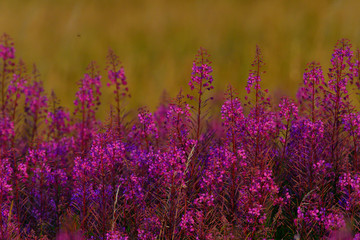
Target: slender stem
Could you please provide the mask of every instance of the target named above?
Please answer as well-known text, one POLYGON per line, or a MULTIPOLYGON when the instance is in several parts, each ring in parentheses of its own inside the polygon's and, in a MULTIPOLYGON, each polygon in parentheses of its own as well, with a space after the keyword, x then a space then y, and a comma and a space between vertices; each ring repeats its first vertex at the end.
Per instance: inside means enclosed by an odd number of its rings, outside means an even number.
MULTIPOLYGON (((196 138, 198 142, 200 137, 201 119, 201 113, 202 101, 202 97, 201 99, 203 92, 202 94, 203 81, 204 75, 203 77, 204 71, 203 67, 202 69, 201 67, 201 73, 199 87, 198 105, 197 122, 197 131, 196 138)), ((201 66, 203 66, 204 62, 203 50, 201 50, 201 66)))
MULTIPOLYGON (((256 137, 255 156, 255 167, 257 164, 259 152, 259 121, 258 104, 259 98, 258 100, 259 95, 259 91, 258 87, 260 75, 260 62, 259 55, 257 52, 257 66, 255 91, 256 91, 255 98, 256 98, 255 105, 255 114, 256 126, 255 124, 256 130, 256 137)), ((261 164, 261 167, 263 167, 263 164, 261 164)))
POLYGON ((7 65, 5 60, 3 61, 2 78, 1 84, 2 86, 2 93, 1 97, 2 107, 2 112, 5 117, 5 76, 7 65))
POLYGON ((101 211, 102 217, 102 224, 103 228, 102 231, 103 239, 105 239, 106 233, 106 221, 105 216, 106 218, 105 207, 105 178, 104 165, 103 156, 101 153, 101 170, 102 188, 102 213, 101 211))

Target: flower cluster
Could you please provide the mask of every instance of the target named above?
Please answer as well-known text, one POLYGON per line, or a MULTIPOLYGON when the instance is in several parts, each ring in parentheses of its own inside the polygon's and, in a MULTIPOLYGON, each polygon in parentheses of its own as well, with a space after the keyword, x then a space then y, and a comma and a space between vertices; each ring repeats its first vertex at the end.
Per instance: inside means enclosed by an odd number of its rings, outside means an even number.
POLYGON ((212 69, 206 49, 200 48, 193 65, 188 100, 182 90, 174 99, 165 97, 158 109, 153 112, 142 106, 134 117, 128 114, 124 103, 129 95, 125 74, 118 57, 111 49, 107 55, 107 71, 109 92, 113 92, 115 101, 108 110, 110 118, 103 122, 97 121, 96 114, 101 102, 101 74, 95 63, 90 63, 75 96, 73 115, 62 105, 54 93, 46 95, 36 67, 30 74, 24 62, 16 59, 14 45, 9 35, 3 35, 0 40, 0 239, 244 239, 336 239, 343 235, 350 239, 360 239, 360 166, 359 157, 360 121, 358 105, 350 101, 351 94, 358 93, 359 51, 354 55, 349 40, 340 40, 335 47, 328 75, 324 75, 320 64, 312 62, 307 67, 296 99, 281 96, 278 101, 271 101, 269 93, 261 87, 264 62, 260 48, 256 48, 255 59, 252 64, 247 83, 245 101, 230 84, 218 115, 210 116, 210 95, 205 97, 213 88, 212 69))
POLYGON ((191 90, 195 90, 201 95, 203 94, 205 90, 209 90, 213 89, 212 82, 213 84, 213 78, 211 74, 213 71, 211 65, 210 67, 211 62, 208 60, 209 56, 207 52, 204 48, 200 48, 193 63, 191 80, 189 81, 189 85, 191 89, 191 90))

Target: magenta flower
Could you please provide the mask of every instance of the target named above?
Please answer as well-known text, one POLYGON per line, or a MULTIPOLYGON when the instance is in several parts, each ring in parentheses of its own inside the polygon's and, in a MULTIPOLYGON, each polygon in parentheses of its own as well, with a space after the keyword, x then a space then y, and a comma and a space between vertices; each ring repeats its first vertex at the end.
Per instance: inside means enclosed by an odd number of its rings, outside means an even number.
POLYGON ((263 57, 262 56, 261 50, 257 45, 256 47, 256 51, 255 58, 252 64, 250 65, 254 68, 250 71, 249 75, 246 88, 248 94, 250 94, 252 90, 253 89, 254 89, 256 93, 255 94, 256 98, 261 97, 261 88, 260 84, 261 80, 261 74, 265 73, 262 69, 262 68, 264 65, 263 57))
POLYGON ((189 81, 189 85, 191 89, 192 90, 196 90, 196 91, 199 95, 203 94, 205 90, 209 90, 213 89, 212 82, 213 82, 213 78, 211 74, 213 70, 211 66, 210 67, 211 62, 208 60, 209 56, 204 48, 200 48, 193 63, 191 80, 189 81))
POLYGON ((75 109, 73 114, 75 118, 75 122, 74 129, 77 134, 80 141, 80 152, 83 154, 88 147, 93 136, 96 131, 96 126, 98 123, 95 114, 100 104, 100 99, 101 93, 100 89, 101 85, 101 76, 98 71, 95 62, 91 62, 87 68, 88 72, 83 76, 85 77, 78 82, 79 89, 76 94, 76 98, 74 102, 75 109))
POLYGON ((348 39, 342 39, 338 41, 335 47, 334 52, 332 56, 331 62, 332 66, 329 70, 329 80, 328 84, 330 89, 336 93, 340 93, 340 90, 343 94, 347 94, 346 86, 348 82, 353 80, 353 76, 351 72, 353 67, 352 59, 353 53, 351 50, 352 45, 350 43, 348 39))

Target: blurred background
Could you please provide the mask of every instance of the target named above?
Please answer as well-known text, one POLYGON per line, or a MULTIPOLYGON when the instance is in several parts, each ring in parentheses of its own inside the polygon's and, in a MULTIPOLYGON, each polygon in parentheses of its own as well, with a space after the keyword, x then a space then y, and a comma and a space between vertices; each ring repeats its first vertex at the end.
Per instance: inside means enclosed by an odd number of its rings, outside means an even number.
MULTIPOLYGON (((215 91, 224 91, 230 82, 240 93, 244 93, 247 77, 257 44, 262 48, 266 67, 262 85, 272 93, 293 96, 302 80, 302 75, 307 62, 316 61, 321 63, 326 74, 333 48, 339 38, 349 38, 354 48, 360 47, 360 13, 360 0, 304 0, 300 1, 278 0, 181 0, 177 1, 161 0, 76 0, 63 0, 59 1, 43 0, 1 0, 0 5, 0 31, 8 33, 15 40, 16 56, 22 58, 29 65, 35 63, 40 71, 44 85, 49 94, 52 88, 65 106, 71 109, 77 87, 76 82, 84 75, 86 66, 94 59, 101 68, 105 87, 107 75, 104 71, 108 49, 112 48, 119 56, 124 66, 132 98, 128 100, 130 109, 148 105, 152 111, 159 103, 165 89, 170 96, 175 96, 181 88, 188 92, 188 84, 191 74, 192 62, 197 51, 201 46, 207 49, 213 62, 215 91)), ((111 101, 111 91, 104 89, 103 102, 107 106, 111 101)))

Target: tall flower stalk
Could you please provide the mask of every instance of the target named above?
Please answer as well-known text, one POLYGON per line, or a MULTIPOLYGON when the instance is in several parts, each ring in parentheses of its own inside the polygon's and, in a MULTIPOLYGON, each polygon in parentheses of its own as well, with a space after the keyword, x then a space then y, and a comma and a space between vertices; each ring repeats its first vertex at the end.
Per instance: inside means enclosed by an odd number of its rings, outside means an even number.
POLYGON ((212 68, 210 65, 211 63, 209 59, 209 56, 205 48, 200 48, 197 54, 193 63, 192 74, 189 84, 191 91, 195 91, 194 95, 188 95, 188 98, 192 100, 195 99, 196 103, 193 107, 195 111, 195 119, 194 123, 195 133, 195 140, 199 141, 201 133, 203 117, 204 113, 202 112, 204 107, 206 106, 207 102, 210 98, 204 98, 205 92, 213 89, 213 85, 212 68))
POLYGON ((75 126, 79 130, 78 137, 80 141, 80 153, 84 155, 89 146, 97 124, 96 116, 96 112, 100 104, 100 99, 101 93, 100 89, 101 85, 101 76, 98 70, 98 68, 95 62, 92 62, 88 65, 87 72, 82 79, 78 82, 79 88, 78 92, 76 94, 76 98, 74 102, 75 107, 74 115, 76 119, 75 126))
POLYGON ((0 70, 1 88, 1 106, 2 114, 3 116, 5 111, 6 105, 6 95, 7 87, 14 71, 14 64, 15 64, 13 60, 15 57, 15 51, 14 44, 10 36, 6 34, 3 34, 0 38, 0 55, 1 63, 0 61, 1 66, 0 70))
POLYGON ((122 124, 123 118, 123 101, 126 97, 130 97, 128 90, 126 78, 125 73, 118 56, 114 52, 112 49, 110 49, 107 56, 107 61, 108 61, 106 70, 108 71, 108 77, 109 81, 108 86, 115 86, 114 92, 113 90, 114 95, 115 105, 115 122, 117 131, 121 136, 121 130, 123 123, 122 124))

